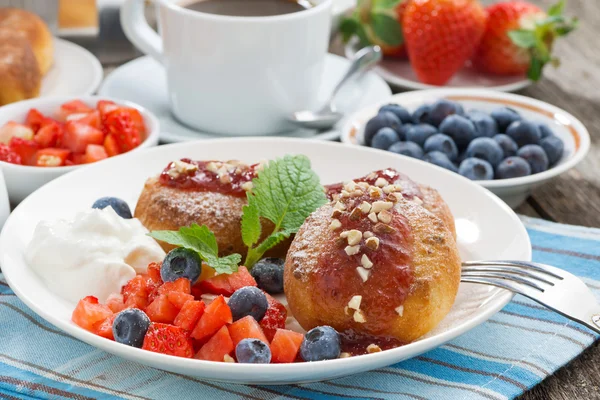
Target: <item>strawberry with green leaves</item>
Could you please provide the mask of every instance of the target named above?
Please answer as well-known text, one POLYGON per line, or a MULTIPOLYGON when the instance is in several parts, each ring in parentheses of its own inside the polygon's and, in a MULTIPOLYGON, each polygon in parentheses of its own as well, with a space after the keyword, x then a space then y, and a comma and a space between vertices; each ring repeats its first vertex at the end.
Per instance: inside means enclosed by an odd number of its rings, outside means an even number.
POLYGON ((510 1, 493 4, 486 9, 488 13, 488 24, 478 50, 473 60, 474 65, 480 70, 489 73, 503 75, 517 75, 527 73, 528 78, 535 81, 540 78, 545 64, 550 63, 557 65, 558 60, 552 57, 552 49, 554 40, 558 37, 566 35, 576 27, 577 19, 567 20, 563 15, 565 1, 561 0, 549 9, 547 13, 536 6, 522 1, 510 1))
POLYGON ((392 57, 402 57, 406 55, 401 25, 402 17, 403 12, 408 0, 359 0, 357 5, 351 17, 343 20, 340 26, 344 41, 348 41, 352 36, 357 36, 361 46, 377 45, 381 48, 384 55, 392 57))

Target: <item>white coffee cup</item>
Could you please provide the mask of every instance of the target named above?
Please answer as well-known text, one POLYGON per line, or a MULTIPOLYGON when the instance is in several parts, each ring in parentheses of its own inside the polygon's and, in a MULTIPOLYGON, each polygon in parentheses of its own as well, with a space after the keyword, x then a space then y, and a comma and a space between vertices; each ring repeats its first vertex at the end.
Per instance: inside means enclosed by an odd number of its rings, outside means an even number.
POLYGON ((270 134, 292 129, 286 117, 295 111, 313 108, 320 86, 329 39, 331 0, 310 0, 314 6, 300 11, 281 15, 258 17, 228 16, 205 13, 184 8, 179 4, 188 4, 192 1, 154 0, 158 7, 159 36, 150 27, 144 17, 144 0, 125 0, 121 10, 121 23, 128 38, 142 51, 162 63, 166 70, 171 110, 177 119, 193 128, 218 134, 245 135, 270 134))

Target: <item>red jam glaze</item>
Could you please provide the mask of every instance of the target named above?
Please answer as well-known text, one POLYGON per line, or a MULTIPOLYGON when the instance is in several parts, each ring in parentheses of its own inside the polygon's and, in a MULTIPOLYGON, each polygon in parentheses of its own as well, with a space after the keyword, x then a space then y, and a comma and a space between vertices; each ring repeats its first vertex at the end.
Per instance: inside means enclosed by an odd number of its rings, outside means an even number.
MULTIPOLYGON (((418 184, 405 175, 391 168, 375 171, 354 180, 355 183, 365 182, 373 186, 378 178, 384 178, 391 184, 398 184, 402 186, 402 195, 408 200, 418 197, 423 201, 423 195, 419 188, 418 184)), ((340 193, 343 188, 344 183, 333 183, 335 184, 325 185, 326 193, 331 201, 333 194, 340 193)))
POLYGON ((242 187, 243 184, 251 181, 257 176, 257 168, 259 164, 248 165, 244 164, 238 164, 236 170, 227 172, 228 178, 222 179, 222 175, 211 171, 207 168, 209 163, 223 163, 218 161, 193 161, 187 158, 184 158, 180 161, 198 166, 198 170, 183 173, 176 177, 170 176, 169 171, 174 165, 170 162, 160 175, 159 182, 163 185, 180 189, 207 192, 218 192, 224 194, 240 197, 244 197, 247 193, 242 187))
POLYGON ((387 350, 401 346, 405 344, 397 339, 389 337, 385 337, 367 336, 359 334, 352 330, 340 333, 341 341, 341 351, 349 353, 353 356, 367 354, 367 347, 372 344, 378 345, 381 350, 387 350))

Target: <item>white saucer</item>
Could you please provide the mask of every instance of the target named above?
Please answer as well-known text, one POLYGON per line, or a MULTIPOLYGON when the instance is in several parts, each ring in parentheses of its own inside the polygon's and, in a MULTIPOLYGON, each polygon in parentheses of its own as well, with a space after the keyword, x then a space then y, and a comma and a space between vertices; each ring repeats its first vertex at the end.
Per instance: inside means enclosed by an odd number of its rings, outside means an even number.
MULTIPOLYGON (((104 81, 99 91, 99 95, 132 101, 146 108, 158 117, 161 125, 161 141, 172 143, 200 139, 222 137, 211 133, 197 131, 182 124, 173 118, 168 101, 166 78, 162 66, 152 58, 145 56, 129 62, 114 70, 104 81)), ((391 91, 388 85, 378 76, 372 72, 368 72, 355 81, 350 83, 339 92, 337 107, 348 116, 354 112, 371 104, 383 101, 391 96, 391 91)), ((326 101, 334 87, 345 72, 349 65, 349 61, 339 56, 328 54, 326 58, 322 87, 319 93, 319 103, 326 101)), ((277 136, 298 137, 304 137, 325 140, 334 140, 339 138, 341 130, 347 121, 347 117, 340 120, 332 130, 321 132, 313 130, 303 129, 282 133, 277 136)))
POLYGON ((102 66, 97 58, 87 50, 80 46, 68 41, 56 38, 53 38, 54 50, 54 64, 43 79, 39 97, 62 96, 81 96, 93 94, 96 90, 102 80, 103 74, 102 66))
MULTIPOLYGON (((532 82, 524 76, 501 76, 485 74, 467 66, 457 72, 447 84, 443 86, 438 86, 421 83, 412 68, 408 59, 383 59, 373 70, 393 87, 414 90, 438 88, 476 88, 487 89, 506 92, 513 92, 529 86, 532 82)), ((359 48, 357 40, 352 40, 345 46, 344 53, 347 58, 352 58, 359 48)))

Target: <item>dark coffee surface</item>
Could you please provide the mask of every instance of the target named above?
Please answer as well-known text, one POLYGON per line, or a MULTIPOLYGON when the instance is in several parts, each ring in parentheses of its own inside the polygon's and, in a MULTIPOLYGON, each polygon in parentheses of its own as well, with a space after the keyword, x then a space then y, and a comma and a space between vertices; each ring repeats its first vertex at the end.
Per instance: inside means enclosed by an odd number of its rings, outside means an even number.
POLYGON ((312 6, 307 1, 279 0, 201 0, 185 5, 184 8, 205 13, 232 16, 272 16, 292 13, 304 10, 312 6))

